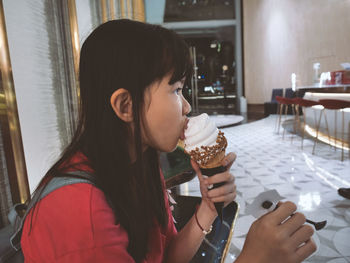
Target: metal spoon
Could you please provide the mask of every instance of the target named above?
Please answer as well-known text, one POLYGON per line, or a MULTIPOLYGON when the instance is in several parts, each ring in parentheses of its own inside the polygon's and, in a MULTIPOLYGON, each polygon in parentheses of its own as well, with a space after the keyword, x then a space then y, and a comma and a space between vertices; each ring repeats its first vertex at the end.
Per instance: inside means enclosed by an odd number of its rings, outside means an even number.
MULTIPOLYGON (((307 219, 306 218, 306 222, 310 224, 314 225, 314 226, 316 230, 317 231, 322 229, 326 226, 327 222, 327 220, 322 221, 318 222, 315 222, 311 220, 307 219)), ((274 204, 270 201, 265 201, 262 203, 262 207, 266 209, 268 209, 274 204)), ((274 209, 277 209, 277 205, 276 208, 274 209)))

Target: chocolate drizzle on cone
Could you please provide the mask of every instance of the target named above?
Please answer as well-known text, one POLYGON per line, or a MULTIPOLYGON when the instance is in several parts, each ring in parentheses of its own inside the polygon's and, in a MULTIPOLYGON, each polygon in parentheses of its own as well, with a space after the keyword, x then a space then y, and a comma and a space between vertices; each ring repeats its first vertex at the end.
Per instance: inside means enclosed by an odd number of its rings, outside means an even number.
POLYGON ((225 137, 223 132, 219 131, 218 138, 217 136, 216 144, 212 146, 202 146, 191 151, 189 153, 194 160, 195 161, 200 165, 204 166, 209 162, 213 160, 216 156, 226 149, 227 145, 227 141, 225 137))

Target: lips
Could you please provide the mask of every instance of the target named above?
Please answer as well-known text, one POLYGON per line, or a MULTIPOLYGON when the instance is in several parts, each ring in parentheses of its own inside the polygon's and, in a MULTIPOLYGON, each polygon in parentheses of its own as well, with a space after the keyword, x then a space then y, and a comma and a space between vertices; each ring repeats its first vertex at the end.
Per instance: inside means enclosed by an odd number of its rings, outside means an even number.
POLYGON ((186 139, 185 138, 184 129, 181 133, 180 138, 182 140, 186 139))

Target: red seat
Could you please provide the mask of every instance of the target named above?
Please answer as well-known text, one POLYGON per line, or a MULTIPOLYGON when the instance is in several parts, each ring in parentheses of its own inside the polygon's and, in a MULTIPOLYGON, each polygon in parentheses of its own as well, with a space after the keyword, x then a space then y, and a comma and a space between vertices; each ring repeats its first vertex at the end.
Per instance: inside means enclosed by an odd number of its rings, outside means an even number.
POLYGON ((324 108, 329 109, 337 110, 344 109, 350 107, 350 101, 339 100, 331 99, 322 99, 318 101, 324 108))
POLYGON ((288 98, 277 96, 276 95, 276 99, 279 104, 290 105, 295 104, 298 98, 288 98))
POLYGON ((289 105, 295 105, 297 101, 298 98, 284 98, 284 104, 289 105))
POLYGON ((310 107, 321 104, 318 101, 308 100, 300 98, 296 98, 296 104, 297 104, 302 107, 310 107))

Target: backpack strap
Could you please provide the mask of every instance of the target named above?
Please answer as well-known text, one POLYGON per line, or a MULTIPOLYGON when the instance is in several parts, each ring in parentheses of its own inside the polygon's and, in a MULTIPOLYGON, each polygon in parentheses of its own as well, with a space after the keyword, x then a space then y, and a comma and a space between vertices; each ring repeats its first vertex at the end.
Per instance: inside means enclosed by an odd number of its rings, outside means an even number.
POLYGON ((13 226, 15 230, 14 234, 10 237, 10 242, 13 248, 18 252, 21 248, 20 243, 24 222, 31 209, 41 200, 49 194, 54 191, 64 186, 69 185, 80 183, 86 183, 96 185, 96 179, 93 174, 83 171, 72 171, 74 172, 69 172, 53 177, 47 185, 43 188, 39 188, 32 198, 28 205, 24 204, 16 204, 11 210, 8 216, 10 222, 13 226), (19 209, 26 212, 22 217, 19 213, 19 209))

